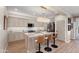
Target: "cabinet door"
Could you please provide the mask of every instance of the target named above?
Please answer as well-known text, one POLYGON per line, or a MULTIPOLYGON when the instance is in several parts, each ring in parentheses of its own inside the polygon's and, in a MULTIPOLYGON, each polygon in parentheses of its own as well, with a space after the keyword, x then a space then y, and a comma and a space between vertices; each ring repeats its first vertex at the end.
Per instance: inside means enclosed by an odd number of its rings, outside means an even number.
POLYGON ((9 42, 19 40, 23 40, 24 38, 24 34, 20 32, 9 32, 9 42))
POLYGON ((11 32, 9 32, 8 35, 9 40, 7 41, 12 42, 10 41, 15 41, 15 33, 11 32))
POLYGON ((24 34, 20 32, 16 32, 15 35, 15 40, 23 40, 24 38, 24 34))

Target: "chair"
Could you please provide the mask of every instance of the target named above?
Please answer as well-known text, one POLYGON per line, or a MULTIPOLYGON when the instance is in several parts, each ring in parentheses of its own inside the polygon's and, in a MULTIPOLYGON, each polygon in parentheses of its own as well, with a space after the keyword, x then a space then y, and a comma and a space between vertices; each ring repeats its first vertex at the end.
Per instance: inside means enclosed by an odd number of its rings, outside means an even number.
POLYGON ((45 40, 43 35, 39 35, 41 36, 37 36, 36 41, 37 44, 39 44, 39 49, 36 53, 43 53, 40 49, 41 49, 41 45, 45 40))
POLYGON ((49 47, 49 41, 51 40, 52 36, 51 35, 47 35, 46 37, 47 43, 47 47, 44 48, 44 50, 48 52, 52 51, 52 48, 49 47))

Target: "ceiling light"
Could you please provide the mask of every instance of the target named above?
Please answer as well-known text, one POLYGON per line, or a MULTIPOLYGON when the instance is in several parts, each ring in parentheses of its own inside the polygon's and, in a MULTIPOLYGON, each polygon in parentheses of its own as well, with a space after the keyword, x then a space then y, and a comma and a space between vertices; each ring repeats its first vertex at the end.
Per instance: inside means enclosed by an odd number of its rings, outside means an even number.
POLYGON ((37 20, 39 22, 49 23, 50 21, 50 19, 43 17, 38 17, 37 20))

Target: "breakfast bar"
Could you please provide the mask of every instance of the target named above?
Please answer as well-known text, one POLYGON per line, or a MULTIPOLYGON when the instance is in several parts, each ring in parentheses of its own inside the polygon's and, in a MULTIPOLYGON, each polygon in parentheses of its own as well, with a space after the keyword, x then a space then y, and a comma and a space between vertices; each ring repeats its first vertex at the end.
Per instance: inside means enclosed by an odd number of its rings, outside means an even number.
POLYGON ((44 36, 47 35, 51 35, 49 34, 53 35, 53 32, 50 32, 45 31, 41 32, 29 32, 31 33, 27 32, 23 34, 25 34, 25 39, 27 52, 30 52, 35 51, 36 47, 36 45, 35 41, 37 36, 44 35, 44 36))

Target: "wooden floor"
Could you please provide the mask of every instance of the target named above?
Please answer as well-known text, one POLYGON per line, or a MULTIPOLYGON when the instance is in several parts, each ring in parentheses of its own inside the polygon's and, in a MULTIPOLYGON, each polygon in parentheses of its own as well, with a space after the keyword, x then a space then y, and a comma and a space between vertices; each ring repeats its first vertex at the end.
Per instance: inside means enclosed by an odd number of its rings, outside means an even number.
POLYGON ((20 53, 24 51, 25 49, 25 40, 18 40, 20 41, 9 42, 8 45, 7 52, 12 53, 10 52, 15 53, 20 53))
MULTIPOLYGON (((73 40, 69 43, 67 43, 57 40, 56 43, 58 46, 58 48, 52 48, 52 51, 48 53, 79 53, 79 40, 73 40)), ((25 40, 22 40, 20 41, 11 42, 8 44, 7 53, 26 53, 25 44, 25 40)), ((44 47, 46 46, 42 46, 42 49, 41 49, 44 53, 44 47)), ((45 53, 46 53, 46 52, 45 51, 45 53)))

